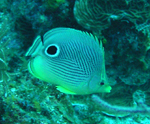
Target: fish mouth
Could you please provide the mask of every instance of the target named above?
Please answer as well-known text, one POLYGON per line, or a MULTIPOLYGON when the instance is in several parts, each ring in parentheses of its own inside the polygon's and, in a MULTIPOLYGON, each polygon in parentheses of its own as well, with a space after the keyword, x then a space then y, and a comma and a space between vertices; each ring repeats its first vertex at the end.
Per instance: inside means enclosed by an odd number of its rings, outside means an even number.
POLYGON ((31 74, 34 75, 33 69, 31 65, 32 65, 32 61, 34 60, 30 61, 29 61, 28 65, 28 69, 31 74))

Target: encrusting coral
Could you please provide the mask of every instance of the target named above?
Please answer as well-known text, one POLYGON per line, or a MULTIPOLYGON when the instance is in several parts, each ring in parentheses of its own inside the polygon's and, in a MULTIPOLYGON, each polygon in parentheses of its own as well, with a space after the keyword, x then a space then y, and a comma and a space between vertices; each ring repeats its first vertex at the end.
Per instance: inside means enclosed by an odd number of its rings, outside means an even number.
POLYGON ((111 21, 118 20, 127 21, 127 22, 129 21, 135 24, 136 25, 141 24, 149 20, 150 16, 149 12, 150 10, 150 2, 147 0, 139 0, 137 1, 133 0, 129 1, 125 0, 86 0, 77 0, 74 7, 74 15, 78 23, 85 28, 94 31, 99 31, 103 30, 107 28, 111 25, 111 21))
POLYGON ((127 116, 133 114, 140 114, 138 113, 142 114, 140 113, 149 114, 150 112, 150 107, 145 104, 145 96, 144 98, 145 94, 140 90, 137 90, 133 95, 134 101, 135 99, 136 106, 134 107, 128 107, 118 106, 112 105, 104 101, 99 97, 96 95, 92 95, 92 100, 96 102, 99 106, 105 109, 105 110, 101 112, 105 114, 107 114, 105 115, 120 117, 127 116))

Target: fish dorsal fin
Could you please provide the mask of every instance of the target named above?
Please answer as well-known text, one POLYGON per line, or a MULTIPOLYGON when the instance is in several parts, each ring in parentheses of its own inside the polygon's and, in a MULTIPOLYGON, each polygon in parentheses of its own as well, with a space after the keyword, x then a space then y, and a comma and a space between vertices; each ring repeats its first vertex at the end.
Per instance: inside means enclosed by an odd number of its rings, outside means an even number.
POLYGON ((79 32, 83 32, 81 33, 85 34, 89 36, 95 41, 96 41, 97 44, 98 42, 100 49, 101 47, 103 54, 104 52, 103 48, 104 50, 102 43, 102 41, 99 41, 97 37, 90 33, 82 31, 79 32))
POLYGON ((52 36, 56 34, 58 34, 71 29, 72 28, 68 28, 58 27, 60 28, 55 28, 50 30, 44 34, 44 41, 51 37, 52 36))
POLYGON ((70 28, 66 28, 60 27, 61 28, 56 28, 52 29, 44 34, 43 38, 43 42, 42 41, 41 36, 36 36, 38 37, 34 40, 33 44, 29 49, 25 55, 26 56, 32 56, 32 57, 36 56, 39 51, 43 45, 42 43, 44 43, 42 42, 46 43, 47 40, 56 34, 62 34, 63 36, 63 32, 70 32, 73 36, 74 34, 75 33, 82 36, 84 39, 83 34, 84 34, 88 36, 98 43, 98 45, 99 43, 101 48, 102 48, 102 44, 100 41, 100 44, 98 38, 90 33, 74 29, 70 28))
POLYGON ((33 44, 29 49, 25 55, 26 56, 33 56, 31 57, 35 56, 41 47, 42 45, 41 36, 36 36, 38 37, 34 40, 33 44))
POLYGON ((82 31, 81 32, 86 34, 87 35, 88 35, 92 38, 99 44, 99 42, 98 38, 91 33, 86 32, 82 31))
POLYGON ((60 28, 56 28, 52 29, 44 34, 44 41, 50 38, 50 37, 55 35, 56 34, 60 34, 61 32, 61 34, 66 31, 70 32, 75 31, 72 33, 84 34, 91 37, 92 38, 99 44, 99 41, 97 37, 90 33, 86 32, 71 28, 59 27, 60 28))

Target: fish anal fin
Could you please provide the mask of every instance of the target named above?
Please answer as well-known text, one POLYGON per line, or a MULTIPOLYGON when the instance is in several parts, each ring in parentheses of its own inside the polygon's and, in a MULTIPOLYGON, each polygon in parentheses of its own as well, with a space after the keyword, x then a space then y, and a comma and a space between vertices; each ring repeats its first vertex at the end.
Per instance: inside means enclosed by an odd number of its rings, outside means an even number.
POLYGON ((76 93, 64 88, 60 86, 55 86, 58 88, 56 89, 63 93, 68 94, 70 94, 75 95, 76 93))

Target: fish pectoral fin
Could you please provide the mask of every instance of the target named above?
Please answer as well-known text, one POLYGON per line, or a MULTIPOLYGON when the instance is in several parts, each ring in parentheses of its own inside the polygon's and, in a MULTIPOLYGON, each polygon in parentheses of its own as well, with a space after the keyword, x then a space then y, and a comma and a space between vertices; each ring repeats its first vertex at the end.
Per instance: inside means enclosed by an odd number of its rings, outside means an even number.
POLYGON ((56 89, 63 93, 68 94, 76 95, 74 94, 77 94, 73 92, 60 86, 55 86, 58 88, 56 89))

